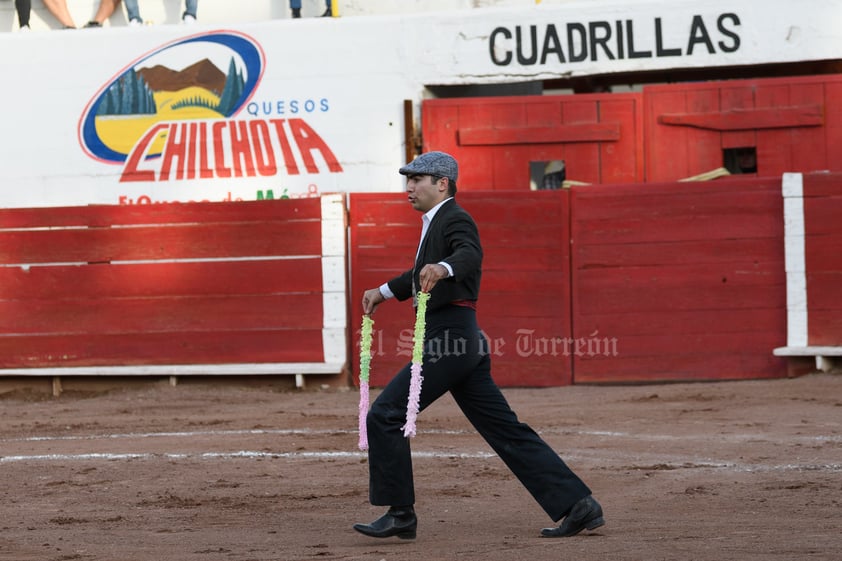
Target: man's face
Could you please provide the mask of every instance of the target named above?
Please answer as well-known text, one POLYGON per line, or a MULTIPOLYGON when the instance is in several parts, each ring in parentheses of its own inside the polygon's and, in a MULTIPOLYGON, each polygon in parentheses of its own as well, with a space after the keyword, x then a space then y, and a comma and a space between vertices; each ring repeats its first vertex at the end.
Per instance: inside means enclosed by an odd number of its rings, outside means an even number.
POLYGON ((407 177, 407 184, 406 188, 408 196, 408 200, 413 207, 415 209, 425 213, 447 197, 446 192, 447 188, 445 179, 427 175, 411 175, 407 177))

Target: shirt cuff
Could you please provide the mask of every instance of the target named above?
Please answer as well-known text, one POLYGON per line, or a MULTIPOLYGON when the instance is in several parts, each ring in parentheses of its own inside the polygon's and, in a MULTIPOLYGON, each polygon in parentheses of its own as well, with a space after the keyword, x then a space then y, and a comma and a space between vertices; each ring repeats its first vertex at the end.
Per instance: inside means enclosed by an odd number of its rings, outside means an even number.
POLYGON ((445 267, 448 272, 448 277, 453 277, 454 275, 452 268, 449 264, 443 261, 437 263, 442 266, 445 267))
POLYGON ((394 294, 393 293, 390 289, 388 285, 388 283, 383 283, 379 288, 379 290, 382 296, 386 299, 394 298, 394 294))

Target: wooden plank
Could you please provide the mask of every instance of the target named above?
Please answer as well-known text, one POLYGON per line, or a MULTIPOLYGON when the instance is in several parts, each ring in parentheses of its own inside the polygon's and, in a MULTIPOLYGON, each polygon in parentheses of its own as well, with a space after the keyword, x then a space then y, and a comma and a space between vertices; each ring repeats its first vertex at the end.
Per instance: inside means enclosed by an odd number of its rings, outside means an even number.
MULTIPOLYGON (((652 220, 669 219, 680 217, 691 219, 697 216, 707 217, 714 215, 729 219, 759 218, 773 214, 780 216, 783 211, 779 178, 752 178, 741 180, 719 180, 714 183, 674 183, 665 188, 663 184, 600 186, 574 186, 569 190, 576 210, 576 220, 573 225, 584 224, 591 220, 643 219, 652 220)), ((783 231, 782 225, 775 230, 783 231)), ((576 228, 580 232, 587 228, 576 228)))
POLYGON ((546 290, 533 290, 531 286, 525 290, 521 290, 518 297, 514 298, 512 292, 491 290, 483 291, 479 302, 487 312, 483 315, 492 318, 535 318, 565 316, 569 313, 569 299, 563 297, 565 292, 546 290), (500 309, 494 309, 498 306, 505 306, 500 309), (493 315, 489 313, 493 311, 493 315))
POLYGON ((690 129, 683 127, 672 127, 660 126, 657 122, 657 115, 673 112, 687 112, 687 93, 680 91, 662 91, 646 88, 644 92, 645 121, 644 136, 645 164, 646 181, 672 181, 691 175, 687 165, 689 152, 692 148, 690 138, 690 129))
POLYGON ((600 123, 598 124, 567 124, 556 127, 520 127, 498 128, 460 128, 458 132, 459 144, 465 146, 492 146, 510 144, 521 145, 526 144, 600 142, 614 142, 620 139, 620 123, 600 123))
POLYGON ((842 284, 842 229, 839 218, 842 207, 842 197, 839 193, 842 185, 842 174, 809 174, 804 176, 805 255, 808 313, 807 337, 810 345, 842 345, 842 293, 839 288, 842 284))
POLYGON ((561 274, 568 270, 569 264, 563 261, 560 254, 548 251, 543 248, 515 247, 494 247, 486 250, 486 255, 484 259, 484 267, 488 269, 504 269, 516 266, 519 270, 553 272, 561 274))
POLYGON ((725 380, 743 380, 761 378, 784 378, 787 374, 787 359, 773 356, 771 352, 765 353, 753 353, 743 351, 734 353, 685 353, 677 357, 652 356, 648 357, 624 357, 614 360, 590 360, 574 357, 574 383, 626 383, 630 380, 641 382, 665 382, 725 380))
POLYGON ((170 333, 152 333, 55 335, 19 337, 0 337, 0 368, 24 368, 66 366, 169 364, 201 364, 249 362, 324 362, 322 342, 322 329, 274 329, 257 331, 180 332, 177 337, 170 333))
POLYGON ((722 111, 702 113, 680 113, 660 114, 657 119, 657 123, 671 126, 684 126, 717 131, 743 131, 761 129, 801 127, 814 127, 823 125, 823 109, 821 105, 806 105, 792 107, 745 109, 726 109, 722 111))
POLYGON ((409 204, 405 193, 355 193, 354 197, 349 198, 349 221, 357 226, 379 225, 393 223, 409 223, 414 211, 409 204))
POLYGON ((835 310, 842 311, 842 267, 837 266, 824 271, 818 271, 812 270, 806 275, 808 302, 808 306, 811 315, 814 310, 835 310))
POLYGON ((577 292, 575 301, 581 313, 637 312, 647 314, 655 314, 662 311, 681 310, 724 310, 741 309, 750 314, 757 306, 758 301, 767 301, 777 305, 781 309, 786 309, 785 284, 771 285, 727 287, 728 286, 704 287, 677 287, 673 288, 653 287, 629 291, 615 285, 611 288, 589 288, 583 282, 577 292))
POLYGON ((289 293, 322 291, 321 259, 314 257, 310 258, 276 259, 253 261, 229 261, 115 264, 17 267, 0 267, 0 300, 84 298, 185 296, 289 293))
POLYGON ((605 336, 644 335, 660 335, 664 333, 691 334, 715 332, 739 335, 743 333, 760 332, 771 329, 776 330, 786 330, 786 311, 779 306, 769 303, 765 308, 736 309, 671 310, 667 312, 642 314, 637 312, 623 312, 615 310, 599 313, 589 310, 577 315, 576 327, 577 333, 587 334, 598 333, 605 336))
MULTIPOLYGON (((487 338, 493 342, 495 348, 511 353, 517 353, 518 338, 535 337, 550 338, 571 337, 571 332, 567 329, 566 312, 528 316, 523 317, 510 314, 504 309, 502 314, 495 303, 496 299, 483 297, 478 306, 478 318, 480 326, 487 338)), ((553 312, 567 308, 568 302, 557 302, 553 312)), ((513 299, 510 293, 507 300, 499 299, 507 303, 513 299)))
MULTIPOLYGON (((492 174, 491 181, 486 189, 498 190, 504 188, 527 190, 529 185, 529 172, 528 159, 523 158, 524 147, 508 145, 501 145, 490 148, 478 147, 471 148, 471 152, 482 151, 487 152, 491 159, 489 169, 492 174)), ((469 123, 469 127, 483 128, 489 126, 493 128, 502 128, 521 127, 527 124, 527 103, 523 102, 517 103, 512 100, 500 99, 501 103, 490 103, 483 107, 486 112, 481 121, 469 123)))
POLYGON ((803 188, 803 195, 805 199, 805 204, 809 204, 812 199, 820 199, 831 198, 831 203, 838 204, 838 197, 842 196, 842 173, 810 173, 804 175, 803 188))
POLYGON ((411 255, 418 246, 421 229, 420 219, 419 222, 411 225, 406 224, 376 225, 369 224, 363 225, 357 225, 354 245, 364 251, 379 249, 406 251, 411 255))
POLYGON ((320 198, 283 199, 256 201, 120 205, 95 205, 71 207, 48 207, 0 209, 0 228, 28 228, 84 226, 99 227, 119 225, 169 224, 209 222, 268 221, 296 221, 319 220, 321 216, 320 198))
POLYGON ((496 223, 511 225, 517 227, 526 222, 549 222, 553 224, 559 224, 567 219, 565 208, 569 196, 566 190, 557 191, 541 191, 531 192, 528 198, 524 198, 524 193, 520 191, 496 191, 493 198, 487 194, 473 193, 458 194, 458 202, 474 216, 476 222, 481 230, 496 223))
POLYGON ((704 240, 728 240, 736 238, 766 238, 770 237, 783 238, 779 233, 781 226, 781 217, 770 212, 762 213, 754 209, 736 208, 729 209, 733 216, 715 213, 707 214, 701 213, 690 216, 644 216, 636 218, 590 220, 577 222, 573 236, 576 244, 598 243, 603 244, 620 243, 629 244, 656 243, 665 238, 664 232, 670 232, 669 236, 675 241, 704 240))
MULTIPOLYGON (((792 129, 784 128, 772 128, 770 129, 761 129, 756 132, 756 151, 757 175, 778 176, 789 170, 797 169, 792 164, 792 129)), ((756 88, 754 93, 756 108, 772 111, 779 107, 786 107, 791 105, 791 84, 767 84, 756 88)))
POLYGON ((809 235, 805 238, 805 256, 806 268, 808 275, 812 272, 821 272, 838 271, 842 270, 842 235, 838 234, 809 235))
POLYGON ((704 240, 677 242, 664 241, 659 243, 633 244, 574 245, 573 250, 574 265, 575 269, 639 266, 661 266, 695 262, 699 264, 734 263, 744 263, 746 259, 783 263, 785 258, 781 239, 769 238, 746 239, 721 240, 715 245, 704 240))
POLYGON ((601 178, 601 184, 616 184, 638 182, 644 181, 643 162, 643 145, 641 121, 642 105, 642 96, 634 94, 624 99, 600 101, 599 106, 600 119, 604 122, 618 122, 618 142, 607 143, 600 146, 601 178))
MULTIPOLYGON (((730 86, 725 85, 719 89, 719 96, 720 110, 725 114, 749 112, 765 111, 772 112, 766 109, 755 109, 755 88, 744 86, 730 86)), ((756 146, 756 135, 757 127, 751 127, 747 129, 725 130, 720 131, 721 140, 720 145, 721 150, 756 146)), ((724 155, 722 151, 717 155, 720 167, 724 162, 724 155)), ((735 119, 740 122, 740 116, 735 119)), ((750 123, 752 118, 745 121, 750 123)))
MULTIPOLYGON (((686 137, 689 144, 687 151, 686 173, 683 177, 693 176, 716 169, 722 166, 723 160, 722 144, 723 134, 719 132, 701 129, 688 128, 686 137)), ((722 107, 722 90, 720 86, 712 87, 704 83, 689 85, 686 90, 688 112, 720 111, 722 107)))
MULTIPOLYGON (((842 111, 827 111, 823 137, 818 141, 827 151, 827 161, 824 168, 833 171, 838 172, 842 171, 842 111)), ((824 100, 837 100, 842 99, 842 81, 838 80, 838 75, 833 80, 828 77, 824 84, 824 100)))
POLYGON ((684 288, 697 289, 728 289, 736 287, 780 286, 786 283, 785 272, 781 262, 768 261, 754 262, 751 258, 740 262, 713 264, 698 264, 693 262, 679 263, 670 266, 640 267, 635 266, 597 269, 582 269, 577 271, 577 275, 583 283, 597 290, 615 287, 627 290, 631 295, 639 290, 684 288))
MULTIPOLYGON (((785 171, 809 171, 829 169, 830 165, 837 165, 829 155, 828 148, 824 141, 825 135, 822 127, 807 128, 801 127, 792 129, 790 148, 792 155, 792 162, 794 167, 785 171)), ((825 91, 823 81, 817 81, 813 83, 804 83, 794 82, 791 88, 791 97, 793 104, 815 104, 824 106, 824 111, 829 114, 837 111, 833 109, 833 100, 825 99, 825 91)), ((842 149, 834 146, 833 150, 838 154, 842 149)))
POLYGON ((322 292, 312 292, 286 295, 232 295, 135 298, 129 297, 20 300, 0 300, 0 333, 5 335, 70 334, 150 333, 168 332, 178 337, 181 332, 196 331, 255 330, 289 328, 313 329, 323 327, 322 292))
MULTIPOLYGON (((576 143, 565 145, 564 157, 566 168, 566 179, 591 183, 602 183, 600 152, 600 145, 592 143, 576 143)), ((574 96, 572 100, 566 101, 562 107, 562 120, 565 125, 574 123, 595 124, 600 122, 598 102, 596 98, 574 96)))
POLYGON ((842 347, 842 308, 828 309, 815 308, 811 305, 809 313, 808 340, 811 346, 838 346, 842 347))
POLYGON ((0 231, 0 262, 12 264, 63 262, 99 262, 135 260, 194 259, 270 256, 280 253, 288 255, 321 255, 321 223, 314 221, 305 223, 265 222, 211 223, 170 226, 141 226, 129 228, 96 228, 0 231))
POLYGON ((539 293, 558 296, 568 285, 565 278, 558 275, 549 275, 542 271, 530 271, 520 268, 515 269, 510 266, 497 269, 484 268, 482 283, 482 292, 483 296, 496 293, 509 294, 520 292, 525 286, 531 291, 539 293))
POLYGON ((574 361, 574 368, 586 361, 618 362, 624 360, 659 358, 664 364, 680 368, 683 358, 699 354, 707 354, 711 357, 718 355, 757 355, 768 357, 772 355, 772 349, 780 346, 785 341, 776 335, 765 332, 741 334, 739 338, 729 334, 714 332, 703 334, 682 334, 666 333, 659 335, 638 336, 631 334, 626 334, 616 337, 612 334, 600 334, 594 337, 587 333, 578 333, 574 334, 574 344, 571 352, 578 361, 574 361), (589 340, 593 340, 594 344, 588 345, 589 340))
MULTIPOLYGON (((574 348, 574 355, 578 360, 574 365, 580 365, 584 361, 603 362, 618 362, 622 360, 647 359, 659 359, 667 368, 680 367, 683 357, 706 354, 711 358, 721 355, 757 355, 768 357, 772 355, 772 350, 785 341, 777 335, 766 332, 745 333, 736 338, 731 334, 717 332, 688 334, 663 333, 659 335, 638 336, 633 334, 627 334, 617 337, 616 353, 612 353, 614 346, 602 344, 589 347, 585 344, 590 335, 576 332, 573 337, 583 341, 577 352, 574 348)), ((609 334, 600 334, 597 338, 614 336, 609 334)))

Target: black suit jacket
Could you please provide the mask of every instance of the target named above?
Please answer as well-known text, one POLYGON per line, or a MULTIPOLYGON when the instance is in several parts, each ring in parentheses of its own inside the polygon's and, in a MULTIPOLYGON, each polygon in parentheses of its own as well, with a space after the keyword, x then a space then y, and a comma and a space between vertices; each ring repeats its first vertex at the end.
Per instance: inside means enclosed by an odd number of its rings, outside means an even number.
POLYGON ((438 281, 432 290, 427 306, 429 312, 445 306, 456 300, 478 301, 483 253, 476 225, 470 214, 457 204, 454 198, 443 204, 435 215, 420 248, 414 267, 388 282, 388 286, 398 300, 403 301, 413 296, 413 278, 416 291, 420 287, 419 272, 424 265, 437 263, 443 261, 449 264, 453 271, 453 276, 438 281))

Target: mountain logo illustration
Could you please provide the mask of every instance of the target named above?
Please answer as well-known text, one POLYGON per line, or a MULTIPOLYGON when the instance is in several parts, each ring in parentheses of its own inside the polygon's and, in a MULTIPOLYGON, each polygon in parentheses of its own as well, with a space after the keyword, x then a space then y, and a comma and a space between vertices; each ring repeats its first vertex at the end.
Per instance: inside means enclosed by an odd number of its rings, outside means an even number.
MULTIPOLYGON (((264 57, 261 47, 252 39, 235 31, 204 33, 175 41, 144 55, 127 66, 101 88, 87 105, 79 121, 78 130, 80 144, 90 157, 107 163, 124 164, 141 139, 151 130, 165 130, 161 123, 170 123, 227 119, 238 114, 254 93, 261 80, 264 68, 264 57)), ((148 141, 144 154, 146 159, 160 156, 168 139, 164 132, 148 141)))

